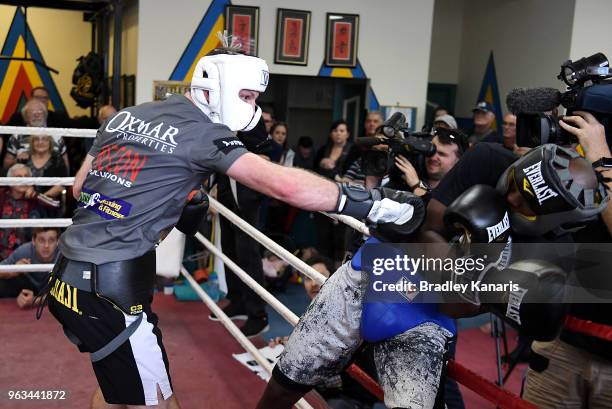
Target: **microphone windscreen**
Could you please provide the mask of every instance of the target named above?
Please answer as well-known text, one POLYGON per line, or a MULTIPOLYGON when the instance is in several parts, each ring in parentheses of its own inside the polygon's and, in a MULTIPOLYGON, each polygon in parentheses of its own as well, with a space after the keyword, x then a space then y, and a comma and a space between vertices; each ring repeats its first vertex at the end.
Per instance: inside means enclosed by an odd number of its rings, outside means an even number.
POLYGON ((553 110, 555 108, 560 104, 562 95, 559 90, 548 87, 542 87, 538 88, 515 88, 507 96, 506 101, 509 111, 516 115, 522 113, 540 113, 553 110))

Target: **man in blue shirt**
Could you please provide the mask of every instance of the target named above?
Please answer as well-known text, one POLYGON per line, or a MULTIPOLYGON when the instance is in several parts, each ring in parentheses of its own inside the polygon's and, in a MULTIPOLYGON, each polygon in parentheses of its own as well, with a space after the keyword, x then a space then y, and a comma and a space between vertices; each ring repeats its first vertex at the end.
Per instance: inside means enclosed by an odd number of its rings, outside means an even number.
MULTIPOLYGON (((0 265, 46 264, 55 262, 57 258, 58 253, 57 249, 59 236, 59 229, 54 227, 33 228, 33 237, 31 242, 27 242, 16 248, 14 252, 5 259, 0 262, 0 265)), ((17 297, 17 303, 20 308, 26 308, 32 306, 34 298, 45 284, 48 276, 48 272, 35 272, 31 273, 11 272, 0 272, 0 298, 5 297, 17 297)))

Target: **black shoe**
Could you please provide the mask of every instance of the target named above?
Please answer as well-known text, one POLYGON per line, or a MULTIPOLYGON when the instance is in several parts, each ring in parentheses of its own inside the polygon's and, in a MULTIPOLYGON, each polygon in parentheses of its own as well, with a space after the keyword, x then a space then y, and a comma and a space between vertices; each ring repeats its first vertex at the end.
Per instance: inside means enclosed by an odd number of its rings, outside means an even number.
MULTIPOLYGON (((239 307, 235 304, 232 303, 221 310, 232 320, 246 320, 248 317, 246 313, 243 309, 239 307)), ((212 312, 209 316, 209 319, 213 321, 221 321, 212 312)))
POLYGON ((260 318, 249 318, 241 328, 241 330, 246 337, 249 338, 255 337, 262 334, 270 329, 267 318, 264 317, 260 318))

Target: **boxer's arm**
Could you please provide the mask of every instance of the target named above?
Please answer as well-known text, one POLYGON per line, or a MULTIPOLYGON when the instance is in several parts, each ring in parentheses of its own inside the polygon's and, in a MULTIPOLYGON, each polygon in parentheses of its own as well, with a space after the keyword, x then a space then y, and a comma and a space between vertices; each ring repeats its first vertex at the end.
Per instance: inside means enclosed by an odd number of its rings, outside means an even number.
POLYGON ((78 200, 85 180, 89 171, 91 170, 93 161, 96 157, 87 154, 80 168, 75 177, 72 190, 74 198, 78 200))
POLYGON ((337 184, 313 173, 297 168, 284 167, 265 160, 252 153, 246 153, 239 158, 231 165, 226 174, 238 182, 264 194, 287 203, 296 207, 308 210, 335 211, 339 193, 337 184))

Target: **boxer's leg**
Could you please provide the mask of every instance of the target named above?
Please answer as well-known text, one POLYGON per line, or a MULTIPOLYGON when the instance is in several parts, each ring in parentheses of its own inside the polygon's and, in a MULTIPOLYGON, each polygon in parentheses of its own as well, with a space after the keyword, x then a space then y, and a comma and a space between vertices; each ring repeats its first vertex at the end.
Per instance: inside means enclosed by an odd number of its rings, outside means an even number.
POLYGON ((282 408, 289 408, 306 393, 316 385, 337 374, 346 366, 361 342, 360 325, 363 298, 367 276, 351 268, 349 263, 345 263, 332 275, 322 287, 319 294, 312 302, 293 331, 276 365, 271 379, 257 407, 261 409, 282 408))
POLYGON ((447 341, 453 335, 448 331, 434 323, 424 323, 392 338, 375 344, 375 360, 380 383, 384 393, 386 406, 390 408, 432 409, 440 407, 444 409, 444 403, 437 399, 445 358, 447 341))

